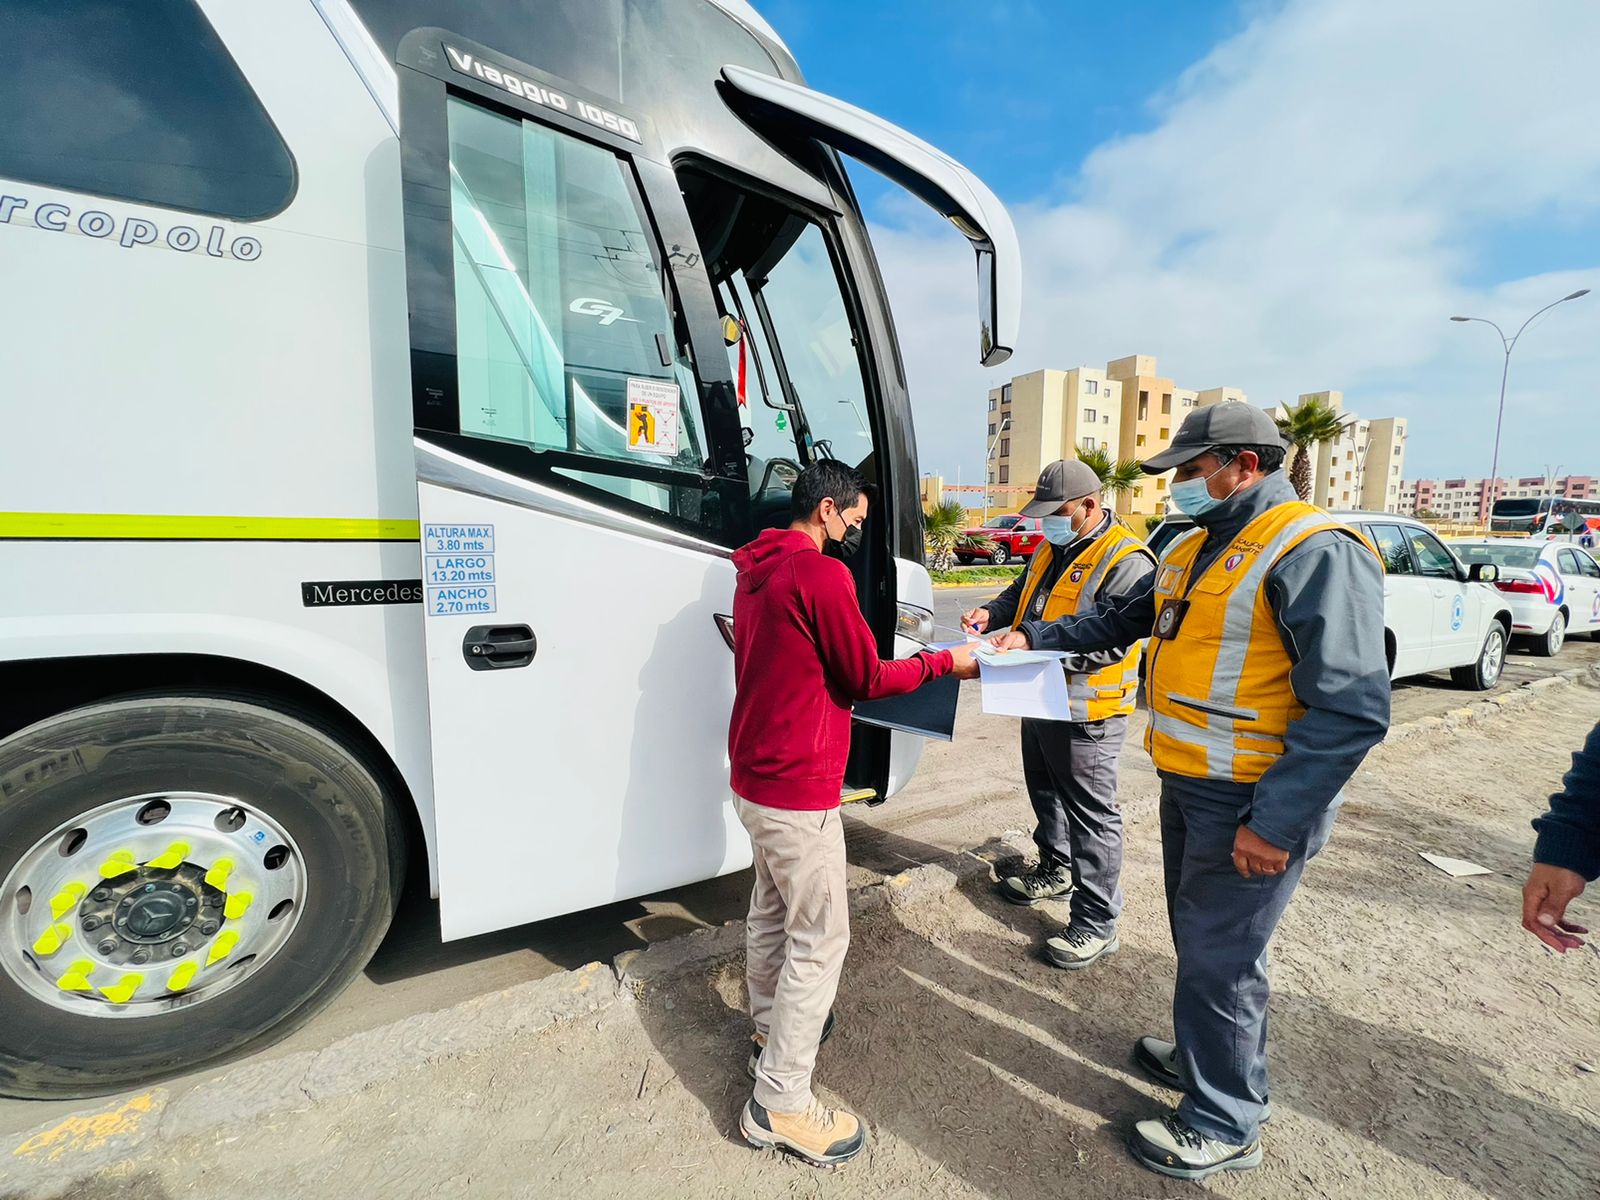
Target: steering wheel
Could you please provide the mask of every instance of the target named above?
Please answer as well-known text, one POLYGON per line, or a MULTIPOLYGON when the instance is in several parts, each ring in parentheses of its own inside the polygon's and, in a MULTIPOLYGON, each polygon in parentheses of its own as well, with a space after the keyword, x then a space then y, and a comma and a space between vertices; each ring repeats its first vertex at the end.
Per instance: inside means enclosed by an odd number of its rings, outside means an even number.
POLYGON ((803 471, 800 465, 795 459, 774 457, 768 460, 760 482, 755 494, 760 494, 765 492, 776 465, 784 464, 792 468, 796 477, 803 471))

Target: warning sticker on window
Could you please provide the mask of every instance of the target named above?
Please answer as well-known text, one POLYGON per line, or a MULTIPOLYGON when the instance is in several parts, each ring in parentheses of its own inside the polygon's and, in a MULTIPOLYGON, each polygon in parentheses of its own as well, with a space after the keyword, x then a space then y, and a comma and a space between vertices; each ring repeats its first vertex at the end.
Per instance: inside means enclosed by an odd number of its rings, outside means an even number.
POLYGON ((676 382, 629 377, 627 381, 627 447, 630 452, 674 456, 678 453, 680 391, 676 382))

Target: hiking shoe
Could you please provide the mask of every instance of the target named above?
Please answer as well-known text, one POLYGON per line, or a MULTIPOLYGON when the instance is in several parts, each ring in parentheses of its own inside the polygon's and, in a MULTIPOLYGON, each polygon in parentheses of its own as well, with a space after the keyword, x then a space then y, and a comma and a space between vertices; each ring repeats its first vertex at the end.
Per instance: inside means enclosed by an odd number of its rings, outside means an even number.
POLYGON ((1136 1042, 1133 1055, 1134 1061, 1152 1080, 1165 1087, 1180 1091, 1184 1090, 1178 1068, 1176 1043, 1146 1035, 1136 1042))
MULTIPOLYGON (((1133 1057, 1136 1064, 1153 1080, 1163 1086, 1180 1091, 1184 1090, 1178 1068, 1176 1043, 1146 1035, 1136 1042, 1133 1057)), ((1263 1124, 1269 1122, 1272 1116, 1272 1107, 1269 1099, 1264 1102, 1258 1121, 1263 1124)))
MULTIPOLYGON (((752 1033, 751 1038, 752 1046, 747 1065, 747 1073, 753 1081, 756 1077, 760 1056, 766 1045, 766 1038, 759 1033, 752 1033)), ((819 1038, 819 1046, 826 1043, 834 1032, 836 1023, 834 1011, 830 1010, 819 1038)))
POLYGON ((1070 868, 1063 863, 1050 867, 1042 863, 1036 869, 1021 875, 1007 877, 1000 882, 999 889, 1001 896, 1012 903, 1024 906, 1032 906, 1049 899, 1070 895, 1075 887, 1070 868))
POLYGON ((1045 958, 1055 966, 1067 970, 1079 970, 1087 967, 1101 957, 1115 952, 1120 944, 1114 932, 1107 937, 1097 937, 1070 925, 1058 935, 1046 940, 1044 950, 1045 958))
POLYGON ((1185 1180, 1199 1180, 1221 1171, 1251 1169, 1260 1165, 1263 1156, 1259 1137, 1245 1145, 1235 1145, 1207 1138, 1187 1124, 1174 1111, 1160 1118, 1137 1122, 1128 1147, 1141 1165, 1161 1174, 1185 1180))
POLYGON ((803 1112, 787 1114, 768 1111, 752 1097, 742 1111, 739 1123, 741 1133, 750 1144, 760 1149, 785 1148, 817 1166, 836 1166, 858 1155, 866 1145, 865 1128, 856 1116, 847 1110, 828 1108, 815 1101, 803 1112))

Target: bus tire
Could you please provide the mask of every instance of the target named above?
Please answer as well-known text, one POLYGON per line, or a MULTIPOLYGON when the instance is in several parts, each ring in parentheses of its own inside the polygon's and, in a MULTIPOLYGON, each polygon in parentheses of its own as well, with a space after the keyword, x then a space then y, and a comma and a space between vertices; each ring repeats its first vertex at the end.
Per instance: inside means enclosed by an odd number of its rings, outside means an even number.
POLYGON ((65 712, 0 740, 0 1014, 0 1094, 28 1098, 75 1098, 137 1086, 260 1049, 288 1035, 332 1000, 368 962, 389 927, 403 883, 406 838, 400 816, 385 799, 381 773, 321 728, 262 703, 210 697, 157 696, 108 701, 65 712), (54 920, 52 941, 31 941, 41 920, 54 920), (175 990, 182 955, 195 966, 175 990))

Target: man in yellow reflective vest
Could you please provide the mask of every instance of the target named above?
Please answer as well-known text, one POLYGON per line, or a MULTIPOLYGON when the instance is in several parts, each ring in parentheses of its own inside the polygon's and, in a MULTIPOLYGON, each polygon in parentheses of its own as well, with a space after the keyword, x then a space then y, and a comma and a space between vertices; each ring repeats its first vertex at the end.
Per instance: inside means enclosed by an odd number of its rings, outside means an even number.
POLYGON ((1169 919, 1178 962, 1173 1007, 1175 1041, 1141 1037, 1134 1060, 1156 1080, 1184 1094, 1175 1112, 1136 1124, 1129 1145, 1139 1163, 1164 1174, 1189 1179, 1257 1166, 1263 1158, 1258 1127, 1268 1118, 1266 948, 1308 860, 1325 845, 1345 783, 1388 728, 1390 695, 1384 636, 1383 569, 1375 552, 1358 534, 1298 498, 1281 469, 1285 449, 1270 416, 1246 404, 1230 402, 1193 411, 1169 447, 1142 465, 1150 475, 1175 470, 1170 501, 1199 527, 1168 545, 1150 581, 1085 613, 1003 636, 1001 644, 1088 652, 1153 633, 1146 659, 1146 694, 1151 716, 1145 742, 1160 776, 1163 850, 1169 919))
MULTIPOLYGON (((1071 894, 1068 927, 1046 941, 1044 952, 1050 963, 1067 970, 1083 969, 1117 949, 1116 922, 1122 906, 1120 879, 1123 855, 1122 817, 1116 801, 1118 761, 1138 692, 1139 645, 1136 638, 1126 645, 1071 655, 1066 661, 1071 719, 1062 721, 1025 719, 1020 723, 1024 778, 1036 816, 1037 867, 1000 881, 1003 898, 1027 906, 1071 894)), ((1025 572, 991 603, 963 615, 963 627, 976 633, 999 628, 1036 629, 1063 616, 1092 610, 1099 598, 1131 590, 1154 574, 1155 559, 1143 543, 1100 504, 1100 478, 1081 460, 1060 460, 1045 467, 1023 516, 1041 517, 1046 541, 1034 553, 1025 572)))

